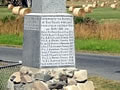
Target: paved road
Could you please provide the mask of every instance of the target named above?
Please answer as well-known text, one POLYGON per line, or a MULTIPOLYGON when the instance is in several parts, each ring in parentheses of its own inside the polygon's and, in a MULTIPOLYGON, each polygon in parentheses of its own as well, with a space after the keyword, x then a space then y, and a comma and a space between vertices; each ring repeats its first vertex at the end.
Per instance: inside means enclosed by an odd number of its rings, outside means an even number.
POLYGON ((3 60, 17 61, 21 61, 22 59, 22 49, 20 48, 12 48, 4 47, 0 47, 0 59, 3 60))
MULTIPOLYGON (((76 53, 76 64, 77 68, 83 69, 87 69, 90 75, 97 75, 102 76, 108 79, 117 80, 119 80, 120 82, 120 56, 107 56, 95 54, 90 54, 76 53)), ((12 60, 17 61, 22 60, 22 49, 11 48, 1 47, 0 50, 0 59, 3 60, 12 60)))
POLYGON ((97 75, 102 76, 108 79, 115 80, 119 80, 120 82, 120 56, 107 56, 95 54, 88 54, 76 53, 76 64, 78 68, 83 69, 87 69, 90 75, 97 75))

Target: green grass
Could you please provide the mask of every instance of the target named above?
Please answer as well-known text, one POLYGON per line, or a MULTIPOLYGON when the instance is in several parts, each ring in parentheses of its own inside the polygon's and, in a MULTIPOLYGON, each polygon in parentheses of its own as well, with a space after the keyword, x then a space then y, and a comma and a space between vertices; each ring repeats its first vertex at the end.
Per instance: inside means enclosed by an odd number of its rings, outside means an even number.
POLYGON ((77 51, 83 50, 87 51, 85 50, 90 51, 96 51, 107 52, 110 53, 108 52, 113 53, 120 53, 120 40, 105 40, 91 39, 84 40, 82 39, 76 39, 75 42, 75 46, 77 51))
POLYGON ((21 35, 22 36, 12 35, 0 35, 0 44, 9 45, 9 46, 12 45, 22 45, 23 41, 23 36, 21 35))
MULTIPOLYGON (((19 71, 20 67, 21 66, 15 66, 17 67, 12 67, 0 69, 0 90, 7 90, 7 84, 8 80, 13 73, 19 71)), ((0 61, 0 63, 1 63, 1 62, 0 61)))
MULTIPOLYGON (((110 53, 108 52, 113 53, 120 53, 120 40, 106 40, 92 39, 86 39, 88 40, 80 39, 76 39, 75 42, 76 51, 84 50, 87 51, 96 51, 107 52, 110 53)), ((21 35, 22 36, 12 35, 0 35, 0 44, 3 45, 11 46, 18 45, 22 46, 23 42, 23 36, 21 35)))
POLYGON ((103 79, 105 78, 100 77, 96 76, 98 77, 89 77, 89 79, 87 79, 93 81, 95 88, 95 90, 120 90, 120 82, 115 81, 111 80, 103 79))
POLYGON ((1 19, 6 16, 11 15, 12 15, 11 11, 7 9, 9 8, 5 7, 0 7, 0 19, 1 19))
POLYGON ((94 9, 92 13, 87 14, 86 16, 89 17, 99 20, 104 19, 120 19, 120 8, 119 8, 115 10, 114 10, 111 8, 98 8, 94 9))

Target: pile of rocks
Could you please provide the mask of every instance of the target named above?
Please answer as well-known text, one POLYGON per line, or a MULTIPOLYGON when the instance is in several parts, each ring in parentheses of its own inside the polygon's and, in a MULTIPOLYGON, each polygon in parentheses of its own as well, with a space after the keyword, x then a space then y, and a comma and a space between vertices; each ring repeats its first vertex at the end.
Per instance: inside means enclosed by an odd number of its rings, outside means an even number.
POLYGON ((24 67, 23 66, 19 72, 17 72, 13 73, 10 77, 8 81, 8 90, 94 90, 94 86, 92 81, 88 81, 87 72, 86 70, 81 70, 70 68, 66 69, 62 68, 56 69, 39 69, 24 67))

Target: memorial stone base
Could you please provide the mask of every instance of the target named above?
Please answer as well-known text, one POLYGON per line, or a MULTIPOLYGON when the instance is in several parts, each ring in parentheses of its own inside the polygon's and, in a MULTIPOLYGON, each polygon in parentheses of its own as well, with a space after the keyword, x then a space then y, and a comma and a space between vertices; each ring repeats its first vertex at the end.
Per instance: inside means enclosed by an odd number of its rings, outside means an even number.
POLYGON ((44 13, 31 13, 27 15, 26 14, 24 21, 24 34, 23 57, 23 65, 26 66, 38 68, 45 68, 70 67, 75 67, 75 57, 74 38, 74 23, 72 15, 65 13, 48 13, 50 14, 44 13))
POLYGON ((46 69, 42 69, 27 67, 22 67, 20 70, 20 71, 13 73, 10 77, 8 81, 8 87, 7 85, 8 90, 95 90, 95 88, 93 82, 88 80, 87 70, 81 70, 73 68, 68 68, 48 69, 50 68, 46 69))

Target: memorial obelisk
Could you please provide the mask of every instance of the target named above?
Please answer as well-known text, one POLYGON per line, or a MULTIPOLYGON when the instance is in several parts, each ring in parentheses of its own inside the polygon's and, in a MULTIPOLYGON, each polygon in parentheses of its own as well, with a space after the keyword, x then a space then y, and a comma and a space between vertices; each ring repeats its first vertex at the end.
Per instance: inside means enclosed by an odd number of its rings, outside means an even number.
POLYGON ((66 1, 64 0, 33 0, 32 3, 32 13, 26 15, 24 19, 24 36, 23 55, 23 65, 26 66, 38 68, 48 68, 75 67, 75 57, 74 38, 74 25, 73 16, 67 13, 66 12, 66 4, 65 6, 66 1))

